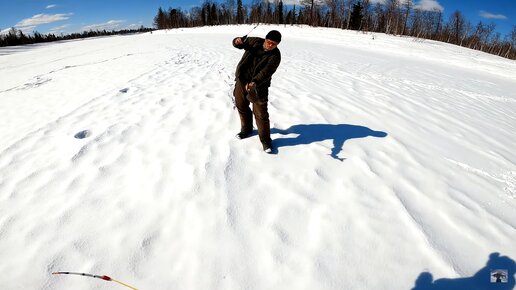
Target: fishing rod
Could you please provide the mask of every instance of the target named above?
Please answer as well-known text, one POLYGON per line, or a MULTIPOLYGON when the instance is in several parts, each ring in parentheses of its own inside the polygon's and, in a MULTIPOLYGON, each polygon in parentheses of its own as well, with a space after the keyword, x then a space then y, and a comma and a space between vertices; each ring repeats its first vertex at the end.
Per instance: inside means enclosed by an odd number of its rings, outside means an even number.
POLYGON ((243 43, 245 41, 250 33, 259 26, 260 23, 259 23, 251 29, 245 36, 241 37, 243 43))
POLYGON ((101 275, 96 275, 84 273, 68 272, 53 272, 52 275, 75 275, 84 276, 88 277, 101 279, 107 281, 112 281, 127 287, 134 290, 138 290, 138 289, 122 282, 114 279, 108 276, 104 275, 100 276, 101 275))
MULTIPOLYGON (((233 106, 233 111, 236 107, 236 105, 234 97, 232 96, 233 86, 232 84, 229 84, 229 82, 225 80, 226 84, 227 84, 230 86, 230 90, 228 92, 228 97, 232 100, 233 106)), ((260 23, 258 23, 245 35, 241 37, 240 38, 243 44, 244 41, 245 42, 248 36, 252 31, 258 27, 260 23)), ((231 76, 227 74, 228 80, 231 80, 231 76)), ((219 72, 222 76, 222 73, 220 69, 219 72)))

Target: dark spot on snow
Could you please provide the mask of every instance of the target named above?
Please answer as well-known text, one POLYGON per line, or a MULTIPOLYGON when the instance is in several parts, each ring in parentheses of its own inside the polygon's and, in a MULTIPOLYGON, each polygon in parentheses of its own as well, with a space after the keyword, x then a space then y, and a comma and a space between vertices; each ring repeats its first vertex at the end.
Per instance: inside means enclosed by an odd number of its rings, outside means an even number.
POLYGON ((123 93, 127 93, 129 89, 130 88, 123 88, 125 89, 121 89, 119 92, 123 93))
POLYGON ((88 130, 83 130, 85 131, 81 131, 74 135, 76 136, 73 136, 77 139, 83 139, 89 137, 91 134, 92 133, 88 130))

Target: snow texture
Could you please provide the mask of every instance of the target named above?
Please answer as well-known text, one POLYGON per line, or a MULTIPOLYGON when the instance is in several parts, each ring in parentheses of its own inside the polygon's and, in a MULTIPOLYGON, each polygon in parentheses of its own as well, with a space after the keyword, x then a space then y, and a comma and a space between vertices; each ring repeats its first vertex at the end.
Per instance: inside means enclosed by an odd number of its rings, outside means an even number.
POLYGON ((50 275, 57 270, 107 275, 140 289, 284 289, 309 290, 328 289, 379 290, 514 289, 516 248, 516 62, 448 44, 377 34, 373 35, 335 29, 282 26, 260 26, 249 35, 263 37, 271 28, 282 32, 282 62, 272 81, 269 106, 274 152, 264 155, 257 136, 238 141, 239 119, 232 102, 234 70, 243 52, 232 47, 232 38, 246 34, 253 26, 244 25, 170 30, 137 35, 109 37, 0 49, 0 283, 2 289, 124 289, 121 285, 88 277, 50 275), (490 284, 489 272, 494 269, 508 269, 508 284, 490 284))

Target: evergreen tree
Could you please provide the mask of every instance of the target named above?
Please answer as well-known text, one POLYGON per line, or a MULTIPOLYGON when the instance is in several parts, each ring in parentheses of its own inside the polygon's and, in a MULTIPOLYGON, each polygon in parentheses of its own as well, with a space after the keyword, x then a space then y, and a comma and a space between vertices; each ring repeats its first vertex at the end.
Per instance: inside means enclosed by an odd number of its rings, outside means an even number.
POLYGON ((217 12, 217 7, 215 3, 213 3, 211 7, 211 11, 210 11, 212 23, 208 25, 217 25, 219 24, 217 12))
POLYGON ((180 23, 180 16, 177 9, 171 9, 169 13, 169 27, 172 28, 178 28, 180 23))
POLYGON ((158 10, 158 14, 156 15, 154 19, 153 26, 158 29, 162 29, 166 28, 166 24, 167 22, 165 13, 161 7, 158 10))
POLYGON ((296 5, 294 4, 292 12, 292 24, 297 24, 296 8, 296 5))
POLYGON ((273 21, 273 16, 272 9, 271 5, 269 1, 267 1, 267 5, 266 12, 265 22, 270 23, 274 22, 273 21))
POLYGON ((279 24, 283 24, 285 23, 284 19, 283 4, 282 0, 280 0, 277 8, 279 10, 278 13, 279 20, 279 24))
POLYGON ((303 12, 303 9, 301 8, 298 13, 297 16, 294 16, 295 20, 295 24, 305 24, 304 20, 305 16, 303 12))
POLYGON ((34 33, 34 42, 37 43, 43 42, 45 41, 45 37, 40 33, 36 31, 34 33))
POLYGON ((208 25, 208 12, 206 11, 210 9, 206 9, 206 5, 203 5, 201 12, 202 26, 204 26, 208 25))
POLYGON ((362 13, 363 7, 360 0, 355 4, 353 4, 353 7, 350 18, 350 29, 355 30, 359 30, 361 29, 362 17, 363 17, 362 13))
POLYGON ((236 21, 237 19, 237 24, 243 24, 244 22, 244 18, 243 7, 242 0, 237 0, 237 14, 236 21))
POLYGON ((452 42, 455 44, 459 44, 462 37, 465 32, 466 25, 465 27, 466 20, 460 11, 456 10, 450 17, 450 26, 451 30, 450 32, 452 37, 452 42))
POLYGON ((288 11, 285 21, 286 24, 290 24, 294 23, 292 21, 292 11, 288 11))

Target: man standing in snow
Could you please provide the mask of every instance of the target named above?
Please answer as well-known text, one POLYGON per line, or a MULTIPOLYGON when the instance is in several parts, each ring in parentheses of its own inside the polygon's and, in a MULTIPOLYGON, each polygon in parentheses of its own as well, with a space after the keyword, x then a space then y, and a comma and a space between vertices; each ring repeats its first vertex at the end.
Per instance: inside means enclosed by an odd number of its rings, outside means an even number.
POLYGON ((281 59, 281 54, 277 47, 281 40, 281 33, 273 29, 266 35, 265 39, 254 37, 238 37, 233 40, 233 46, 239 49, 245 49, 244 54, 237 67, 236 72, 236 83, 234 93, 236 106, 238 110, 241 122, 241 127, 240 132, 235 136, 239 139, 244 139, 251 135, 253 126, 252 115, 254 114, 260 140, 263 146, 263 150, 268 153, 272 153, 272 141, 270 135, 270 125, 269 116, 267 108, 268 96, 268 89, 271 84, 271 77, 279 66, 281 59), (251 112, 250 103, 253 104, 251 112))

